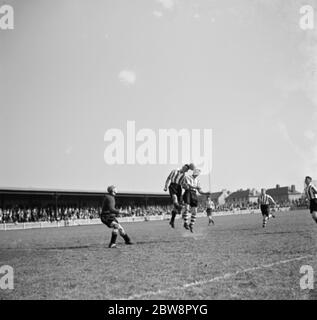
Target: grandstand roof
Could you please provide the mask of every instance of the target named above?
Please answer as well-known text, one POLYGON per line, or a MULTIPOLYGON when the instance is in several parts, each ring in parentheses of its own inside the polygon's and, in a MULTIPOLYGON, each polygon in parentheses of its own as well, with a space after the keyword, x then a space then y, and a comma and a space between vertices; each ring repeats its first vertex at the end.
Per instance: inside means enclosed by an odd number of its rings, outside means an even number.
MULTIPOLYGON (((63 195, 72 195, 101 196, 105 194, 105 191, 89 190, 77 190, 55 189, 33 188, 0 188, 0 194, 11 194, 40 195, 38 194, 45 195, 56 195, 54 194, 63 195)), ((121 196, 142 197, 146 196, 153 197, 168 197, 170 196, 166 193, 142 192, 120 192, 116 195, 121 196)))

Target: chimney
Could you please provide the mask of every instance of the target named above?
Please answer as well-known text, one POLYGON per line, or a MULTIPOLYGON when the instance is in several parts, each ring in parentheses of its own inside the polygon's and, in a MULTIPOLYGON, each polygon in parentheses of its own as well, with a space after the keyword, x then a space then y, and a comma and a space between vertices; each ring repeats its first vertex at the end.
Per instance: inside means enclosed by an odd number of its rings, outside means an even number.
POLYGON ((278 183, 276 186, 276 189, 279 189, 280 187, 280 185, 278 183))
POLYGON ((295 185, 291 185, 291 192, 293 192, 294 194, 295 190, 295 185))

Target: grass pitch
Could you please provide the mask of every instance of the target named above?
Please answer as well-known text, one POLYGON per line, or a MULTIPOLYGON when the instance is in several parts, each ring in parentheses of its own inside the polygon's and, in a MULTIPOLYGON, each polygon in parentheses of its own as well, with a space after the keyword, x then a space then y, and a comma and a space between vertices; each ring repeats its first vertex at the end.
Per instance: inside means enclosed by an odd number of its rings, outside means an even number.
POLYGON ((102 225, 55 228, 0 232, 0 265, 11 265, 14 269, 14 290, 0 290, 0 299, 317 299, 317 226, 312 220, 308 211, 293 211, 291 212, 278 212, 275 219, 270 219, 266 228, 262 228, 262 217, 258 214, 215 217, 216 226, 208 226, 207 218, 197 219, 194 235, 183 228, 181 220, 176 220, 176 229, 171 229, 167 221, 144 222, 123 224, 136 245, 126 246, 120 238, 116 249, 107 249, 111 230, 102 225), (300 290, 300 269, 301 265, 311 265, 315 271, 315 290, 300 290))

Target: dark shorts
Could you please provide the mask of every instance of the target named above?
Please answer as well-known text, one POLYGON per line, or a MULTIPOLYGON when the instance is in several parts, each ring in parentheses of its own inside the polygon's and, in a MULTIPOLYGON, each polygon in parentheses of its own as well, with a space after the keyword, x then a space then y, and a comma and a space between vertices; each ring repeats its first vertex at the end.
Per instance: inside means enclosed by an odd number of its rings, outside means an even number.
POLYGON ((182 189, 181 185, 175 183, 171 183, 169 186, 169 192, 172 199, 173 195, 176 195, 177 197, 178 202, 180 202, 181 201, 182 189))
POLYGON ((111 223, 112 225, 112 221, 113 222, 119 223, 115 216, 116 215, 111 214, 107 214, 103 213, 100 217, 103 224, 104 224, 110 228, 112 228, 111 223))
POLYGON ((310 201, 310 213, 317 212, 317 199, 313 199, 311 200, 310 201))
POLYGON ((190 205, 190 207, 198 207, 198 198, 196 192, 191 190, 186 190, 183 196, 183 199, 186 204, 190 205))
POLYGON ((270 212, 270 208, 269 205, 261 205, 261 211, 263 216, 269 216, 270 212))
POLYGON ((212 214, 212 209, 211 208, 207 208, 206 213, 207 211, 207 216, 211 216, 212 214))

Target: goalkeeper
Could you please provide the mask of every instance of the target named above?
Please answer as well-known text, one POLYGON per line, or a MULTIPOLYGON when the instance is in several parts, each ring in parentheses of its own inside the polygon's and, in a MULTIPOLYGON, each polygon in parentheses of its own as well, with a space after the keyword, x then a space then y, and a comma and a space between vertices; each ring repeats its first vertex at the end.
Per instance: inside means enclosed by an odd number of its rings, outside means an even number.
POLYGON ((110 243, 108 248, 112 248, 116 247, 116 241, 118 233, 124 240, 127 245, 131 245, 132 243, 129 237, 122 226, 121 226, 116 218, 116 216, 120 214, 119 210, 115 209, 115 196, 117 193, 116 187, 112 185, 107 188, 107 193, 104 198, 101 215, 100 217, 102 222, 108 227, 113 229, 110 243))

